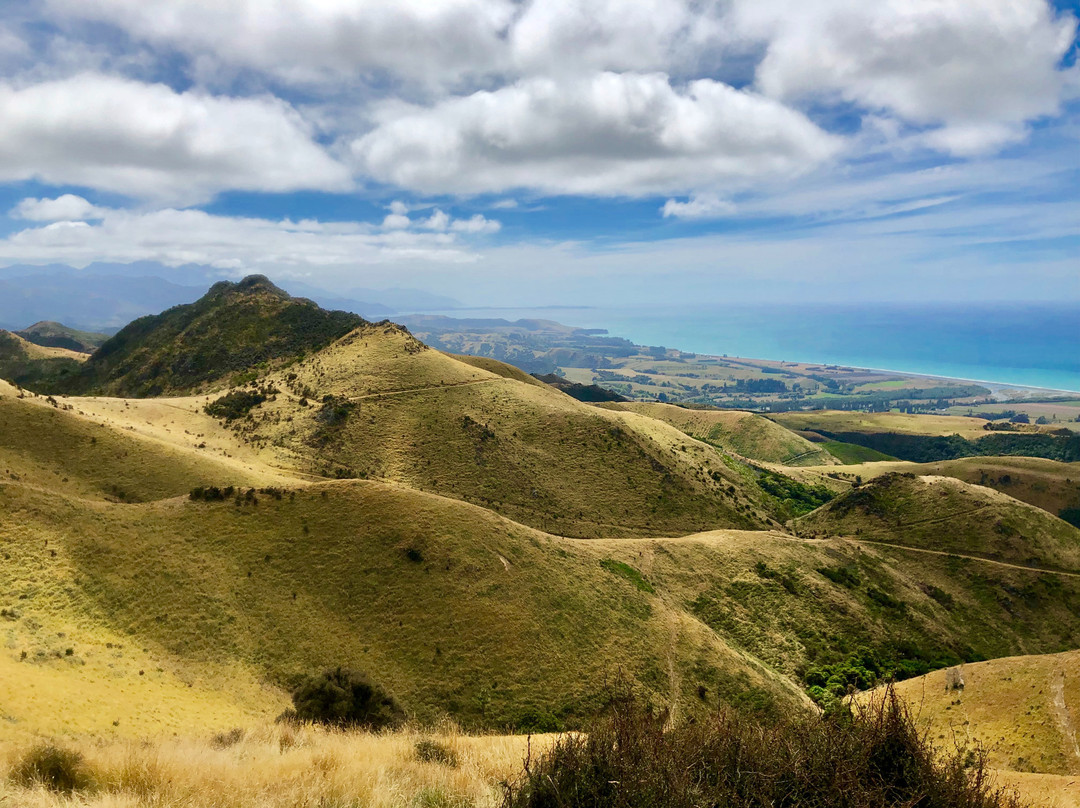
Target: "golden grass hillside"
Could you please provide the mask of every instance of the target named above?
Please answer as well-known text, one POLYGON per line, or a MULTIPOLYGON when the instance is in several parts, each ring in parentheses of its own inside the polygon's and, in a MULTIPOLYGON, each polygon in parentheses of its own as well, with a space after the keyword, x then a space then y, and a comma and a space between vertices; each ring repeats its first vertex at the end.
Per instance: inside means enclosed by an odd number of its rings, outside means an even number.
MULTIPOLYGON (((21 392, 0 381, 0 469, 4 479, 18 481, 47 490, 97 498, 106 497, 122 501, 146 501, 185 494, 197 485, 267 485, 281 478, 253 465, 241 465, 196 447, 205 440, 196 434, 187 435, 187 446, 174 445, 91 419, 73 408, 87 402, 44 398, 21 392)), ((114 408, 131 413, 122 401, 113 401, 114 408)), ((209 418, 208 427, 219 429, 209 418)))
POLYGON ((796 431, 824 430, 832 433, 855 432, 886 432, 902 434, 936 436, 959 435, 972 441, 986 435, 984 419, 965 416, 944 416, 891 412, 881 413, 820 410, 818 411, 777 413, 769 416, 770 420, 796 431))
MULTIPOLYGON (((895 472, 952 477, 971 484, 992 488, 1013 498, 1035 506, 1055 515, 1068 508, 1080 508, 1080 463, 1065 463, 1048 459, 1020 457, 973 457, 930 463, 916 463, 900 461, 885 461, 846 466, 841 472, 845 479, 858 476, 865 480, 895 472)), ((815 467, 807 470, 821 473, 824 483, 829 483, 829 475, 837 473, 833 467, 815 467)))
POLYGON ((690 436, 726 451, 735 453, 747 458, 790 466, 835 465, 839 463, 826 450, 788 429, 761 416, 749 412, 721 410, 698 410, 660 403, 631 403, 600 404, 605 409, 636 412, 668 423, 690 436))
POLYGON ((996 771, 999 782, 1015 788, 1032 804, 1049 808, 1075 808, 1080 805, 1080 737, 1077 733, 1080 713, 1080 652, 1072 651, 1050 655, 1030 655, 1002 658, 956 668, 952 674, 944 670, 896 684, 896 691, 936 742, 946 748, 982 747, 996 771), (963 679, 963 689, 951 688, 949 680, 957 674, 963 679))
POLYGON ((596 557, 591 549, 518 525, 475 506, 382 483, 346 480, 207 503, 178 498, 139 505, 88 501, 9 482, 0 487, 0 524, 5 645, 0 700, 8 714, 6 729, 70 723, 73 730, 108 732, 113 721, 132 732, 196 723, 209 712, 208 703, 232 703, 221 715, 277 715, 293 678, 341 665, 366 671, 395 694, 412 714, 427 721, 449 713, 471 725, 545 728, 592 712, 619 668, 658 704, 704 709, 696 688, 704 681, 723 684, 722 696, 748 692, 776 705, 800 701, 796 686, 732 649, 674 602, 661 598, 634 571, 596 557), (191 712, 170 700, 178 682, 190 683, 191 712), (133 715, 127 704, 159 698, 160 714, 133 715), (53 699, 26 699, 36 687, 53 699), (237 688, 227 685, 227 671, 237 671, 237 688), (61 708, 67 691, 76 695, 67 711, 61 708))
POLYGON ((576 543, 584 550, 633 565, 654 586, 659 596, 685 607, 725 641, 800 683, 812 668, 836 664, 862 647, 869 648, 883 661, 928 669, 967 660, 1063 650, 1080 646, 1080 577, 1062 576, 988 561, 931 554, 843 538, 805 540, 779 532, 726 531, 668 539, 598 540, 576 543))
POLYGON ((882 476, 851 490, 795 522, 796 531, 803 536, 836 535, 852 536, 865 540, 892 543, 923 550, 976 556, 1014 564, 1080 573, 1080 530, 1042 510, 985 487, 968 484, 952 478, 892 473, 882 476))
POLYGON ((424 346, 403 330, 388 324, 361 328, 309 358, 257 383, 278 393, 233 422, 233 430, 255 447, 278 451, 298 469, 325 476, 382 479, 480 504, 518 521, 566 536, 660 535, 723 527, 753 528, 774 524, 766 497, 720 452, 653 418, 593 408, 547 386, 519 379, 511 370, 492 362, 466 363, 424 346))
POLYGON ((5 343, 5 347, 9 354, 6 358, 19 358, 31 360, 54 359, 70 359, 82 362, 88 358, 87 354, 63 348, 44 346, 33 343, 12 332, 0 329, 0 339, 5 343))
MULTIPOLYGON (((431 733, 409 730, 380 735, 335 732, 311 728, 258 724, 212 735, 144 741, 69 742, 66 746, 80 752, 87 786, 71 799, 56 795, 41 787, 28 787, 0 778, 0 805, 24 808, 56 808, 59 804, 92 808, 182 808, 295 808, 299 806, 363 806, 367 808, 493 808, 501 803, 500 783, 518 776, 530 751, 535 758, 551 744, 553 736, 466 736, 449 729, 431 733), (423 759, 418 743, 436 744, 453 755, 449 763, 423 759)), ((3 748, 3 773, 14 770, 33 747, 28 741, 3 748)))
POLYGON ((997 768, 1026 772, 1080 776, 1080 737, 1077 733, 1080 716, 1080 650, 1056 654, 1015 656, 966 665, 954 669, 937 671, 923 677, 896 684, 896 691, 929 726, 934 737, 942 741, 967 746, 978 744, 987 751, 991 764, 997 768), (950 687, 950 679, 958 675, 963 679, 963 689, 950 687))

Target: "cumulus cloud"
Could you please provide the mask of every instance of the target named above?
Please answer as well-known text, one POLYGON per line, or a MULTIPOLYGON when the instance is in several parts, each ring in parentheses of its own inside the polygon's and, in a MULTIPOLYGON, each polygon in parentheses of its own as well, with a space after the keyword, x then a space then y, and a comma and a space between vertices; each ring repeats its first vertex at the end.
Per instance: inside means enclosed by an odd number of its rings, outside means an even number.
POLYGON ((911 124, 941 126, 924 140, 927 146, 958 154, 971 154, 994 149, 1023 137, 1027 120, 1056 113, 1069 82, 1069 72, 1060 68, 1061 59, 1076 37, 1076 20, 1070 15, 1058 16, 1044 0, 879 0, 822 0, 810 4, 795 0, 737 0, 732 19, 740 31, 767 44, 766 54, 757 69, 756 86, 768 96, 789 101, 838 98, 872 112, 883 111, 911 124))
POLYGON ((454 220, 450 225, 452 231, 473 234, 489 234, 497 232, 501 229, 501 225, 500 221, 488 219, 482 215, 476 214, 468 219, 463 219, 454 220))
POLYGON ((437 208, 427 218, 413 220, 408 215, 410 210, 408 204, 396 199, 388 206, 391 212, 383 220, 382 227, 386 230, 403 230, 414 228, 442 233, 450 231, 474 235, 495 233, 501 229, 501 222, 477 214, 467 219, 457 219, 437 208))
POLYGON ((506 58, 502 38, 517 9, 513 0, 343 0, 277 0, 260 4, 244 0, 171 0, 167 3, 148 3, 143 0, 47 0, 48 6, 59 19, 74 17, 112 23, 140 39, 176 48, 193 55, 203 55, 302 82, 322 81, 360 73, 383 72, 423 82, 455 81, 464 76, 493 69, 506 58))
POLYGON ((668 193, 754 179, 758 176, 799 173, 831 157, 841 143, 804 116, 772 100, 710 80, 697 80, 677 90, 663 74, 599 73, 581 80, 528 79, 492 92, 485 91, 447 100, 430 107, 392 103, 380 109, 376 128, 350 144, 360 170, 378 180, 429 193, 464 193, 497 192, 513 188, 532 188, 554 193, 621 194, 668 193))
POLYGON ((195 263, 241 271, 277 271, 296 274, 319 270, 338 270, 365 264, 390 264, 403 261, 424 261, 442 265, 474 261, 479 257, 453 232, 422 232, 414 228, 385 231, 377 226, 360 223, 331 223, 220 216, 193 209, 166 209, 148 212, 100 209, 101 222, 63 221, 25 229, 0 240, 0 264, 61 262, 80 267, 95 261, 133 262, 148 259, 172 266, 195 263))
POLYGON ((223 98, 195 92, 177 93, 168 87, 97 74, 81 74, 69 78, 26 86, 0 85, 0 181, 38 180, 57 185, 80 185, 150 199, 188 204, 204 201, 225 189, 278 192, 306 189, 345 190, 352 184, 347 169, 329 156, 315 141, 301 117, 287 104, 275 98, 223 98))
POLYGON ((661 209, 662 217, 667 218, 671 217, 693 219, 714 218, 734 213, 736 209, 735 205, 729 200, 723 199, 716 194, 705 193, 691 196, 686 202, 681 202, 674 199, 668 199, 661 209))
POLYGON ((66 194, 53 199, 24 198, 12 210, 9 215, 22 220, 47 222, 99 220, 105 216, 106 210, 93 205, 83 197, 71 194, 66 194))

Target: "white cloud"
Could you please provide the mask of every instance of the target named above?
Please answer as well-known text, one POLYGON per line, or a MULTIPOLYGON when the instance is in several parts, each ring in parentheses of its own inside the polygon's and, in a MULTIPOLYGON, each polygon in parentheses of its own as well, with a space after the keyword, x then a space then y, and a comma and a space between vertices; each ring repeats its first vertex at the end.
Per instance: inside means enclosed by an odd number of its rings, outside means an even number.
POLYGON ((588 70, 681 72, 696 69, 700 76, 704 61, 717 61, 719 57, 718 41, 722 33, 721 13, 725 4, 714 0, 536 0, 526 4, 520 17, 513 25, 509 39, 513 62, 523 74, 537 73, 548 74, 588 70))
POLYGON ((671 217, 693 219, 713 218, 729 215, 735 212, 736 206, 729 200, 723 199, 716 194, 706 193, 691 196, 686 202, 680 202, 674 199, 668 199, 660 210, 664 218, 671 217))
POLYGON ((95 261, 131 262, 145 260, 158 261, 171 267, 193 262, 242 272, 271 271, 297 275, 319 271, 340 271, 367 264, 389 264, 412 261, 452 264, 475 261, 479 257, 453 233, 420 232, 414 229, 384 231, 377 226, 361 223, 326 223, 310 220, 298 222, 212 215, 202 211, 169 209, 147 212, 104 209, 100 223, 62 221, 22 230, 0 240, 0 264, 60 262, 80 267, 95 261))
POLYGON ((144 0, 47 0, 47 5, 60 21, 73 17, 114 23, 139 39, 176 48, 184 52, 250 68, 300 82, 333 80, 362 73, 388 73, 423 82, 452 82, 478 71, 487 72, 506 58, 503 36, 516 11, 512 0, 296 0, 277 0, 259 3, 248 0, 170 0, 166 3, 148 3, 144 0))
POLYGON ((84 198, 73 194, 65 194, 54 199, 24 198, 8 214, 15 218, 31 221, 53 222, 60 221, 80 221, 101 219, 105 216, 106 210, 93 205, 84 198))
POLYGON ((453 231, 472 234, 489 234, 497 232, 501 229, 500 221, 488 219, 478 213, 467 219, 454 220, 450 226, 453 231))
POLYGON ((436 209, 426 221, 422 222, 420 226, 426 229, 438 231, 446 231, 450 225, 451 217, 440 209, 436 209))
POLYGON ((194 92, 178 93, 164 85, 148 84, 97 74, 81 74, 69 78, 21 87, 0 83, 0 181, 36 179, 56 185, 81 185, 143 198, 187 204, 203 201, 226 189, 279 192, 307 189, 344 190, 352 184, 347 171, 314 142, 310 131, 291 106, 275 98, 221 98, 194 92))
POLYGON ((1026 121, 1056 113, 1069 81, 1068 72, 1059 69, 1060 60, 1075 39, 1076 21, 1070 16, 1056 17, 1046 0, 856 0, 737 0, 733 17, 738 30, 767 44, 766 55, 758 66, 756 84, 766 95, 785 100, 840 98, 869 111, 885 111, 911 124, 942 126, 925 141, 928 146, 958 154, 972 154, 994 149, 1024 137, 1026 121))
POLYGON ((581 80, 528 79, 498 90, 445 100, 431 107, 387 103, 377 114, 377 128, 350 144, 361 171, 379 180, 427 193, 480 193, 527 187, 553 193, 623 195, 676 192, 747 181, 763 176, 801 173, 832 156, 841 142, 817 127, 803 115, 766 98, 710 80, 697 80, 678 90, 661 74, 599 73, 581 80))

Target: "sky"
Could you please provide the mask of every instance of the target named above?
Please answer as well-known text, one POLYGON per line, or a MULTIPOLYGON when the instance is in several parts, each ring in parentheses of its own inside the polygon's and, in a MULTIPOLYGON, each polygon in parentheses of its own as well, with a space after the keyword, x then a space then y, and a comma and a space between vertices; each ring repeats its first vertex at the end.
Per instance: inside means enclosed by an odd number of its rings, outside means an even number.
POLYGON ((1077 64, 1077 2, 1030 0, 210 0, 4 0, 0 19, 0 265, 147 261, 214 266, 239 276, 256 272, 339 290, 409 286, 447 295, 476 306, 698 304, 715 302, 1080 301, 1080 68, 1077 64))

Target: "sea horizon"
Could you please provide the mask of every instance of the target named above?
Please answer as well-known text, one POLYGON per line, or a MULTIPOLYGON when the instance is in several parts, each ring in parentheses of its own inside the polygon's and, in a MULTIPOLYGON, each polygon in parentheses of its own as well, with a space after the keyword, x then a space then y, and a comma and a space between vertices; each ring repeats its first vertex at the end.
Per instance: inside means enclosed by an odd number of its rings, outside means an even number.
POLYGON ((847 366, 884 372, 969 381, 984 384, 1038 389, 1053 393, 1080 394, 1080 352, 1076 352, 1080 303, 924 305, 923 304, 716 304, 685 307, 479 307, 417 312, 458 318, 525 319, 550 319, 571 327, 605 329, 609 336, 624 338, 641 345, 660 345, 691 353, 739 358, 847 366))

